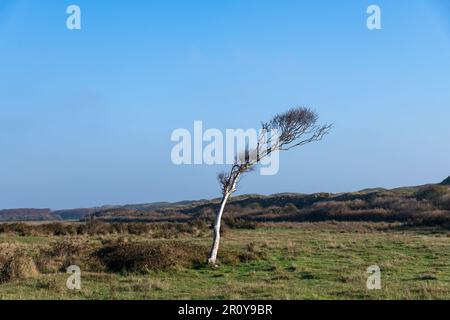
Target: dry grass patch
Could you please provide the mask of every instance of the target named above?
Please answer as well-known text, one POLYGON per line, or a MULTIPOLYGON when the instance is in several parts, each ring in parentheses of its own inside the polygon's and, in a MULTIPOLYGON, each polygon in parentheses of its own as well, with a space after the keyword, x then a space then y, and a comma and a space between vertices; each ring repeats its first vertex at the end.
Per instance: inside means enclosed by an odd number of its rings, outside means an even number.
POLYGON ((32 278, 37 277, 39 273, 34 262, 32 258, 23 251, 21 250, 17 250, 15 251, 0 255, 0 283, 10 282, 16 280, 20 280, 32 278))
POLYGON ((80 241, 63 241, 54 243, 49 247, 41 250, 37 258, 36 264, 39 270, 44 273, 50 273, 63 272, 71 265, 76 265, 86 271, 101 271, 103 268, 101 264, 92 253, 95 249, 95 248, 88 244, 80 241))
POLYGON ((194 267, 203 263, 206 261, 207 253, 206 247, 182 242, 160 242, 138 243, 129 243, 117 242, 102 247, 93 254, 104 264, 108 271, 117 272, 128 272, 145 273, 151 271, 156 271, 171 270, 189 267, 194 267))

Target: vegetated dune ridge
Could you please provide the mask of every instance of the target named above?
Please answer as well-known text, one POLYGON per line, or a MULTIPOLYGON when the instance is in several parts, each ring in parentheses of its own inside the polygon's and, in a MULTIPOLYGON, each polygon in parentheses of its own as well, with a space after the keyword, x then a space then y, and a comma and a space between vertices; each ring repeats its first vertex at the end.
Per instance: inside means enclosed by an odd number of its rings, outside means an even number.
MULTIPOLYGON (((245 195, 233 197, 226 209, 228 219, 263 222, 301 221, 368 221, 407 222, 416 225, 437 225, 450 228, 450 177, 439 184, 432 184, 420 186, 398 188, 389 190, 381 188, 363 190, 356 192, 336 194, 325 193, 309 194, 286 193, 267 196, 259 195, 245 195)), ((0 221, 61 220, 77 220, 89 217, 107 222, 180 222, 209 219, 213 216, 219 205, 219 199, 211 200, 185 201, 174 203, 163 202, 120 206, 106 206, 98 208, 51 211, 47 209, 33 213, 32 209, 26 209, 6 210, 0 211, 0 221)))

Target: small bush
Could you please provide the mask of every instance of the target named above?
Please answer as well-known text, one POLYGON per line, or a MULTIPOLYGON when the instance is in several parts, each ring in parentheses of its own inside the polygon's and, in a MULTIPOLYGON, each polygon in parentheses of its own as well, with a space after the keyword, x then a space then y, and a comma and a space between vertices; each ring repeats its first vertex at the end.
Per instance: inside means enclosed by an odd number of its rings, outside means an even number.
POLYGON ((21 251, 16 251, 9 255, 0 257, 0 283, 10 282, 16 280, 32 278, 38 276, 39 273, 33 260, 30 256, 21 251))
POLYGON ((177 269, 187 267, 191 267, 202 264, 206 261, 207 255, 207 251, 205 247, 187 243, 179 242, 171 242, 155 243, 152 242, 148 243, 117 243, 106 245, 94 253, 97 258, 104 264, 107 270, 114 272, 130 272, 145 273, 151 271, 155 271, 177 269))
POLYGON ((256 229, 257 227, 257 222, 245 220, 240 218, 226 217, 224 220, 224 225, 225 225, 232 229, 256 229))
POLYGON ((33 227, 30 225, 23 223, 12 223, 10 224, 6 223, 0 225, 0 233, 12 233, 16 234, 20 236, 28 236, 33 235, 33 227))
POLYGON ((61 223, 48 223, 50 224, 45 224, 38 226, 41 230, 40 229, 41 233, 58 236, 63 236, 71 234, 67 227, 61 223))
POLYGON ((420 190, 416 193, 416 198, 419 200, 427 200, 438 206, 439 206, 441 201, 446 195, 450 194, 450 190, 447 186, 439 185, 434 185, 432 186, 426 187, 420 190))
POLYGON ((41 250, 38 257, 37 256, 36 264, 39 270, 44 273, 64 272, 69 265, 78 265, 84 270, 97 271, 101 271, 102 267, 98 260, 95 259, 92 255, 93 248, 83 243, 76 243, 65 241, 61 242, 57 242, 53 244, 48 248, 41 250))
POLYGON ((131 223, 124 226, 120 224, 118 225, 121 227, 125 227, 126 231, 129 233, 127 234, 137 235, 141 235, 149 233, 151 229, 150 225, 142 223, 131 223))

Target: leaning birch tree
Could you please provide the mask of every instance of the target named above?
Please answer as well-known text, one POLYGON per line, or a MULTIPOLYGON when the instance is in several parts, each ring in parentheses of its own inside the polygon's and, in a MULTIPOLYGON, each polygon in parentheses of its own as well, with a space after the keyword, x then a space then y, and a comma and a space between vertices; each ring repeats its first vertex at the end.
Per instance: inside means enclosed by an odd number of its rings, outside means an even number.
POLYGON ((310 143, 321 140, 324 136, 330 132, 332 125, 328 124, 322 125, 318 123, 319 118, 316 112, 308 108, 301 107, 291 109, 284 113, 279 114, 275 116, 268 122, 263 122, 259 131, 256 147, 252 149, 247 146, 243 152, 236 157, 234 163, 229 171, 220 173, 218 178, 221 188, 222 197, 218 211, 215 216, 213 232, 213 239, 208 262, 212 266, 216 265, 217 258, 220 242, 220 234, 222 218, 226 204, 234 192, 236 192, 239 181, 243 175, 253 170, 264 158, 268 157, 271 153, 289 150, 310 143))

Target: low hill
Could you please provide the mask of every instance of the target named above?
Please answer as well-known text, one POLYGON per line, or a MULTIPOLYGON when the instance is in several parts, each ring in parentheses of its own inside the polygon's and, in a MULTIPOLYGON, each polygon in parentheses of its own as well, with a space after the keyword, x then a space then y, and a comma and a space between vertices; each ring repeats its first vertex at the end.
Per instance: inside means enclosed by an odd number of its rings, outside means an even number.
MULTIPOLYGON (((450 190, 447 178, 443 183, 391 189, 375 188, 354 192, 334 194, 326 193, 309 194, 289 193, 283 193, 266 196, 262 195, 241 195, 232 197, 227 206, 225 212, 225 218, 252 221, 323 221, 327 220, 346 221, 372 221, 405 222, 418 221, 422 224, 442 225, 446 224, 450 225, 450 190)), ((33 221, 56 220, 82 220, 88 216, 100 221, 111 222, 180 222, 196 220, 211 220, 218 209, 220 202, 220 198, 209 200, 183 201, 174 203, 164 202, 118 206, 107 206, 92 208, 52 211, 48 209, 26 209, 4 210, 0 211, 0 221, 33 221)))
POLYGON ((61 220, 80 220, 84 218, 86 216, 94 212, 94 209, 89 209, 83 208, 85 209, 80 209, 62 210, 54 211, 53 213, 61 220))
POLYGON ((49 209, 10 209, 8 210, 0 210, 0 221, 35 221, 56 220, 60 220, 60 217, 56 215, 49 209))
POLYGON ((0 210, 0 221, 54 221, 75 220, 79 220, 92 213, 96 210, 94 209, 79 209, 63 210, 53 211, 49 209, 36 209, 30 208, 28 209, 16 209, 0 210))
POLYGON ((450 186, 450 176, 444 180, 441 184, 442 185, 446 185, 450 186))
MULTIPOLYGON (((425 186, 397 188, 392 190, 380 189, 368 189, 357 192, 336 194, 322 193, 306 195, 302 194, 289 193, 266 196, 261 195, 239 196, 232 198, 225 209, 225 219, 260 222, 313 221, 342 221, 405 222, 417 225, 441 225, 450 228, 450 188, 439 185, 423 185, 425 186)), ((219 198, 209 201, 190 202, 184 205, 176 204, 157 207, 117 207, 113 209, 100 210, 94 213, 95 218, 107 222, 180 222, 198 220, 211 220, 219 206, 219 198)))

